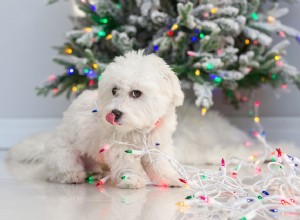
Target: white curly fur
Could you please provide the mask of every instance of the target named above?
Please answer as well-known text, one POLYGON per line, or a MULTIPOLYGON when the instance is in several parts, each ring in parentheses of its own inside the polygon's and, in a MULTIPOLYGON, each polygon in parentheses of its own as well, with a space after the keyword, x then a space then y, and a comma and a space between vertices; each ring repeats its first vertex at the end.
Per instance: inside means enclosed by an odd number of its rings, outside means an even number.
POLYGON ((143 145, 143 135, 139 132, 152 129, 147 135, 148 146, 158 149, 169 156, 173 156, 172 134, 176 127, 176 120, 175 107, 182 104, 184 96, 177 77, 162 59, 153 54, 143 56, 143 51, 127 53, 123 56, 115 58, 114 62, 108 65, 99 82, 99 91, 85 91, 75 100, 64 114, 63 120, 46 144, 43 155, 36 159, 38 153, 32 154, 33 149, 28 151, 26 155, 20 155, 24 152, 17 147, 13 148, 11 152, 11 158, 18 158, 22 161, 34 161, 43 159, 46 169, 47 176, 50 181, 64 183, 80 183, 84 181, 88 173, 102 172, 102 167, 109 166, 112 181, 120 188, 140 188, 145 186, 145 180, 148 176, 152 182, 159 184, 178 185, 178 174, 167 161, 161 160, 151 164, 147 155, 138 160, 123 152, 129 148, 134 149, 141 149, 143 145), (113 109, 117 109, 123 113, 118 125, 113 125, 107 122, 105 118, 113 109), (115 144, 108 150, 99 155, 98 152, 102 144, 112 144, 114 140, 133 144, 137 147, 115 144), (120 175, 126 174, 126 170, 130 170, 138 175, 131 176, 125 181, 121 181, 120 175), (133 90, 139 90, 143 92, 139 98, 133 98, 128 95, 133 90), (95 106, 99 107, 99 113, 91 113, 95 106), (119 89, 114 97, 112 91, 115 87, 119 89), (161 146, 154 146, 158 141, 161 146), (159 125, 154 126, 159 119, 159 125))

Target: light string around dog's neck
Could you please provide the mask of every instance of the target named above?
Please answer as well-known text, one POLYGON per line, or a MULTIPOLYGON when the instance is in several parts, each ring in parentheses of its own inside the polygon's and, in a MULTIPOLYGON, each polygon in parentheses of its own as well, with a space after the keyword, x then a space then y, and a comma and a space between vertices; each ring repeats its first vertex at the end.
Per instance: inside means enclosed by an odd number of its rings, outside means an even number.
MULTIPOLYGON (((253 135, 263 146, 263 155, 255 160, 253 155, 250 162, 237 157, 231 157, 227 162, 222 158, 221 163, 220 170, 214 171, 187 166, 183 166, 177 161, 157 149, 149 149, 146 141, 143 150, 127 149, 124 153, 131 154, 135 157, 141 157, 147 155, 152 155, 157 158, 150 163, 154 163, 160 160, 168 160, 173 167, 182 177, 178 180, 183 183, 184 188, 191 190, 191 194, 187 196, 184 202, 179 202, 176 204, 180 209, 180 211, 200 218, 210 218, 218 216, 221 218, 225 215, 230 218, 235 219, 248 220, 256 217, 268 219, 279 214, 284 215, 300 215, 300 183, 299 170, 300 159, 283 153, 279 148, 275 149, 268 144, 265 138, 265 134, 260 123, 260 119, 255 118, 258 117, 258 109, 259 105, 255 104, 256 110, 254 120, 258 129, 253 131, 253 135), (260 166, 266 161, 270 152, 275 155, 277 151, 277 159, 268 163, 267 168, 269 172, 267 176, 263 176, 260 166), (246 180, 253 179, 253 175, 241 177, 240 172, 244 171, 248 172, 254 169, 258 177, 262 177, 253 184, 246 184, 246 180), (230 166, 235 166, 234 170, 230 172, 230 166), (186 173, 190 173, 189 177, 186 173)), ((141 177, 132 170, 128 169, 119 172, 116 178, 121 178, 121 181, 126 181, 129 176, 137 176, 141 177)), ((128 143, 115 141, 115 143, 130 146, 136 147, 136 145, 128 143)), ((143 135, 143 139, 147 139, 147 132, 136 130, 143 135)), ((180 216, 180 212, 175 218, 181 219, 185 216, 180 216)), ((153 183, 145 179, 146 184, 159 184, 153 183)), ((104 185, 98 183, 98 187, 104 185)))

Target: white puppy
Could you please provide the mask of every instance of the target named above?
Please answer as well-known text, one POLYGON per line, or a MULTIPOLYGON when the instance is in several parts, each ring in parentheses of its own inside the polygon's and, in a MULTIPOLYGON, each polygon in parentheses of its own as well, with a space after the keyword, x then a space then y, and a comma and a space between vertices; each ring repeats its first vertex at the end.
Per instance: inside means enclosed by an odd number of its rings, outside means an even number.
MULTIPOLYGON (((46 167, 45 173, 50 181, 62 183, 82 183, 89 173, 101 172, 104 165, 109 167, 111 180, 120 188, 140 188, 145 186, 145 179, 149 178, 153 184, 175 186, 180 185, 178 173, 174 170, 167 160, 159 159, 152 163, 148 155, 142 156, 140 160, 131 155, 123 152, 128 149, 142 149, 146 140, 148 148, 156 148, 169 156, 173 157, 173 148, 172 135, 176 127, 176 118, 175 107, 182 105, 184 96, 177 77, 163 60, 154 54, 144 55, 142 51, 137 52, 130 52, 120 57, 115 58, 114 62, 108 65, 99 82, 99 91, 85 91, 75 100, 64 114, 63 120, 47 143, 45 147, 42 159, 46 167), (101 147, 113 145, 102 153, 98 153, 101 147), (121 180, 121 176, 128 174, 126 181, 121 180), (134 144, 129 146, 124 144, 116 143, 114 141, 134 144), (98 112, 92 112, 97 106, 98 112)), ((37 160, 37 152, 33 149, 28 152, 30 160, 37 160)), ((23 157, 24 150, 19 151, 17 147, 11 151, 17 157, 23 157)), ((151 160, 156 160, 154 155, 151 160)))

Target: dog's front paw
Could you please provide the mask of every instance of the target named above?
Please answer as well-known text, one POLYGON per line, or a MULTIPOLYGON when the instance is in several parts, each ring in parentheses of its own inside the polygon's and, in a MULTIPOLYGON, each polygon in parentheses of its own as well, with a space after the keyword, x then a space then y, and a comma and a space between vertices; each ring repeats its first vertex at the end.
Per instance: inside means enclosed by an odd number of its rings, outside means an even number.
POLYGON ((49 175, 48 177, 49 181, 59 183, 73 184, 82 183, 84 182, 87 176, 86 172, 82 171, 78 171, 80 172, 73 172, 57 173, 53 175, 49 175))
POLYGON ((181 182, 179 180, 180 176, 170 165, 166 164, 162 164, 162 166, 151 166, 147 167, 146 172, 153 184, 160 186, 174 187, 178 187, 182 186, 181 182))
POLYGON ((181 187, 182 185, 179 180, 180 176, 177 174, 172 173, 172 174, 165 173, 165 174, 160 173, 159 176, 152 178, 155 185, 169 187, 181 187))
POLYGON ((145 186, 145 180, 142 178, 138 176, 129 175, 127 176, 122 176, 120 180, 117 180, 117 182, 116 186, 120 188, 129 189, 137 189, 144 188, 145 186))

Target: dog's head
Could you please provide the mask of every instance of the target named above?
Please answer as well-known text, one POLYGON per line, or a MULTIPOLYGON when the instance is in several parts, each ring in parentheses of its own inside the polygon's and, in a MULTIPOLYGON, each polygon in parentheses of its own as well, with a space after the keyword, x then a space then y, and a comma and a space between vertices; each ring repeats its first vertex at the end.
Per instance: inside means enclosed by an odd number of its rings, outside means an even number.
POLYGON ((103 118, 109 123, 116 126, 116 129, 129 130, 140 129, 140 130, 153 125, 173 108, 182 105, 184 96, 177 77, 167 64, 160 58, 154 54, 147 55, 143 55, 143 51, 136 52, 132 51, 122 56, 115 58, 114 62, 108 65, 102 75, 102 78, 99 82, 99 103, 103 118))

